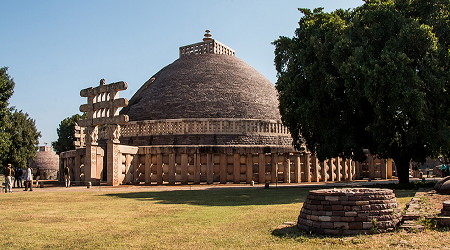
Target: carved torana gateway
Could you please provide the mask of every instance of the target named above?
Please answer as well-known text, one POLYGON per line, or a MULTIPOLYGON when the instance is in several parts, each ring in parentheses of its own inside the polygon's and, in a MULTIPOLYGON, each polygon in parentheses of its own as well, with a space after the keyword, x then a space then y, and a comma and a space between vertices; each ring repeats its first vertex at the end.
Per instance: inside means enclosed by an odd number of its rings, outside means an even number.
POLYGON ((118 91, 127 88, 125 81, 106 85, 103 81, 99 87, 81 90, 81 96, 87 97, 88 103, 81 106, 80 111, 85 112, 88 118, 79 122, 80 127, 76 135, 78 149, 61 153, 61 167, 68 165, 73 174, 73 181, 86 182, 106 181, 108 185, 133 184, 152 184, 249 183, 281 182, 290 183, 330 181, 347 181, 362 177, 377 178, 392 178, 392 162, 370 158, 364 163, 337 158, 321 162, 313 155, 296 151, 292 146, 292 139, 286 127, 282 124, 278 106, 277 92, 273 84, 260 73, 240 59, 235 56, 235 51, 214 39, 207 30, 202 42, 180 47, 179 58, 162 69, 145 82, 129 101, 118 98, 118 91), (107 160, 103 161, 103 155, 107 155, 107 160))

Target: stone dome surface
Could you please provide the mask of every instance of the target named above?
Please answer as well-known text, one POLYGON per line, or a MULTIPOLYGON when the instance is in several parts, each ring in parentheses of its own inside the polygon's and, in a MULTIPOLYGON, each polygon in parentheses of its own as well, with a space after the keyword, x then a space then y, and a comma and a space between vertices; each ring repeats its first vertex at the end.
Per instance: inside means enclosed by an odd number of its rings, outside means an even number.
POLYGON ((277 120, 281 119, 278 108, 277 92, 273 84, 259 72, 237 57, 219 54, 200 54, 181 57, 162 69, 144 84, 129 101, 129 105, 121 110, 121 114, 129 115, 129 121, 194 118, 231 118, 277 120))

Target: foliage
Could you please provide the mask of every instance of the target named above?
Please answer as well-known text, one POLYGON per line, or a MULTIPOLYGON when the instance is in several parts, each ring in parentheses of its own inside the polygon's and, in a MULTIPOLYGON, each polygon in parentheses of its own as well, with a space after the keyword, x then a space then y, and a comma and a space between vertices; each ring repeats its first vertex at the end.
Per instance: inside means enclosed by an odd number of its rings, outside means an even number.
POLYGON ((78 123, 79 120, 85 118, 86 114, 81 115, 77 114, 74 115, 66 118, 60 122, 59 127, 57 130, 57 133, 58 137, 57 141, 52 142, 52 146, 56 153, 58 154, 62 152, 75 149, 75 147, 73 143, 75 140, 74 133, 75 135, 75 123, 78 123))
POLYGON ((13 107, 8 107, 9 103, 8 101, 14 91, 15 84, 12 78, 7 73, 8 67, 0 68, 0 163, 3 168, 6 164, 11 163, 13 167, 26 167, 28 160, 35 158, 37 149, 38 140, 41 135, 37 130, 35 125, 35 121, 28 116, 28 114, 17 110, 13 107))
POLYGON ((8 101, 14 92, 14 88, 15 84, 13 80, 7 73, 8 67, 4 67, 0 69, 0 159, 2 159, 10 144, 10 138, 9 134, 5 132, 7 125, 7 114, 11 111, 7 108, 9 104, 8 101))
POLYGON ((14 110, 14 112, 12 107, 10 112, 7 116, 8 121, 8 125, 4 132, 9 135, 10 139, 10 146, 9 146, 5 156, 2 159, 2 165, 9 163, 11 163, 13 167, 19 167, 24 168, 28 165, 28 160, 36 158, 37 147, 41 134, 37 130, 35 124, 35 120, 30 118, 27 113, 23 113, 22 111, 14 110))
POLYGON ((409 161, 424 161, 426 157, 436 155, 446 147, 450 150, 450 96, 448 92, 450 85, 450 69, 448 1, 438 0, 429 1, 413 0, 367 0, 365 4, 353 10, 339 10, 329 13, 323 12, 321 7, 313 10, 299 9, 304 15, 300 20, 293 38, 281 37, 275 41, 275 63, 278 74, 277 89, 279 93, 280 107, 283 123, 289 128, 296 148, 302 150, 306 148, 313 153, 317 153, 320 160, 339 156, 359 160, 366 159, 362 149, 369 149, 371 154, 384 158, 393 158, 396 164, 400 183, 409 183, 409 161))

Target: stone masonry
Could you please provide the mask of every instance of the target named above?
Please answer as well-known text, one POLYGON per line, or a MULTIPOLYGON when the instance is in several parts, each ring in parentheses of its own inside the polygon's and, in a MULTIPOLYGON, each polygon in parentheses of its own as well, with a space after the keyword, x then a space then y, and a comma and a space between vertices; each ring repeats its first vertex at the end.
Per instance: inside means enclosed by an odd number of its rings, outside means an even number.
POLYGON ((310 191, 304 203, 299 216, 297 225, 299 229, 310 232, 332 235, 348 235, 369 234, 393 230, 401 219, 402 215, 398 203, 392 190, 386 189, 356 188, 334 189, 314 190, 310 191))

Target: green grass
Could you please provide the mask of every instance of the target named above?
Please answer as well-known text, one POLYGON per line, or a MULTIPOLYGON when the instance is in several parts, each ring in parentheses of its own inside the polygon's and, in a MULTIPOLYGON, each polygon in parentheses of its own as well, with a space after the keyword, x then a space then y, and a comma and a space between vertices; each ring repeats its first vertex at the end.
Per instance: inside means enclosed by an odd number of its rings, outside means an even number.
MULTIPOLYGON (((343 249, 347 248, 366 249, 386 248, 387 242, 395 242, 406 237, 398 233, 388 234, 381 240, 375 235, 352 237, 326 237, 302 233, 294 227, 288 228, 291 234, 275 229, 284 222, 296 220, 309 189, 303 188, 282 188, 274 189, 253 188, 231 189, 221 188, 217 189, 184 191, 124 192, 99 191, 95 192, 24 192, 18 191, 11 194, 0 194, 0 215, 2 219, 3 232, 0 238, 1 249, 201 249, 332 249, 343 249)), ((399 201, 404 206, 414 195, 415 190, 400 190, 395 192, 399 201)), ((443 244, 447 239, 441 240, 439 233, 448 236, 448 232, 429 231, 436 234, 432 244, 443 244)))

